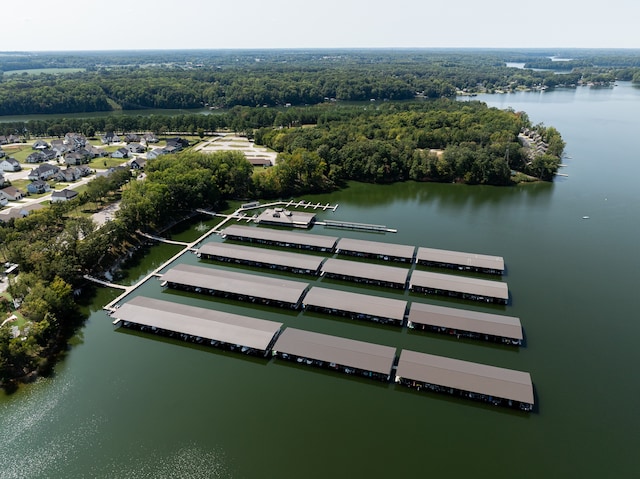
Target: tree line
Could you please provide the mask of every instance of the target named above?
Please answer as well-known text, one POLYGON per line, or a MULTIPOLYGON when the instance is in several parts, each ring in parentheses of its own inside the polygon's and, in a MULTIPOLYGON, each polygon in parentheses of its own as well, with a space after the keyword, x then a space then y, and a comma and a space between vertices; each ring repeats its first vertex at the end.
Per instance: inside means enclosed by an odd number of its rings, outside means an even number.
POLYGON ((226 109, 236 106, 257 106, 314 105, 327 101, 407 100, 419 96, 427 98, 453 97, 458 90, 473 91, 511 90, 540 86, 575 85, 582 81, 626 79, 633 79, 640 69, 638 54, 620 52, 577 58, 567 62, 554 62, 538 53, 532 56, 512 52, 484 51, 477 52, 425 50, 396 52, 384 51, 262 52, 244 51, 224 54, 213 52, 158 52, 156 56, 141 54, 57 54, 0 58, 0 69, 23 67, 84 67, 85 71, 71 73, 28 75, 3 75, 0 79, 0 115, 57 114, 120 110, 133 111, 140 109, 184 109, 206 107, 226 109), (570 66, 574 71, 565 75, 556 75, 553 71, 507 68, 506 61, 526 60, 528 66, 541 66, 549 70, 570 66), (168 63, 161 67, 157 66, 161 58, 168 63))

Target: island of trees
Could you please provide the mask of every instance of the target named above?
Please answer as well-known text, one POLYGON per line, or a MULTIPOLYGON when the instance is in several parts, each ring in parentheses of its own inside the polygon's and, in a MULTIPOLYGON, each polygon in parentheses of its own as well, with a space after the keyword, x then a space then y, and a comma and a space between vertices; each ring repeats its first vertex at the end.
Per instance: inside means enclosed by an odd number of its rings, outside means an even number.
MULTIPOLYGON (((347 62, 336 52, 323 56, 274 52, 265 66, 248 52, 238 61, 219 64, 192 61, 166 69, 142 68, 134 54, 124 59, 138 65, 120 65, 97 53, 92 63, 84 56, 52 57, 38 68, 80 68, 81 72, 35 76, 5 75, 0 85, 0 107, 6 112, 93 111, 112 108, 185 107, 209 104, 211 114, 144 115, 74 118, 57 117, 1 123, 0 133, 29 141, 41 136, 62 136, 73 130, 91 137, 105 131, 172 133, 180 132, 203 138, 222 129, 236 131, 279 153, 275 167, 254 169, 240 152, 199 153, 192 150, 147 161, 145 181, 131 181, 129 168, 116 169, 109 175, 94 179, 76 200, 56 204, 0 225, 0 258, 19 265, 20 275, 8 285, 14 306, 4 300, 2 309, 18 306, 28 325, 15 338, 7 327, 0 327, 0 385, 8 387, 35 374, 46 372, 65 349, 69 339, 84 320, 73 294, 86 286, 82 275, 109 270, 118 259, 141 244, 137 231, 157 231, 203 207, 221 208, 228 199, 285 197, 340 188, 351 180, 378 183, 412 180, 494 185, 509 185, 526 178, 549 180, 556 173, 565 143, 554 127, 531 123, 526 113, 495 109, 476 101, 457 101, 451 97, 462 87, 487 80, 504 66, 489 64, 478 72, 464 62, 465 54, 436 55, 437 59, 421 67, 422 54, 403 53, 398 56, 368 52, 358 53, 347 62), (99 205, 117 198, 121 204, 113 220, 98 228, 82 211, 85 204, 99 205)), ((28 57, 14 59, 13 67, 34 68, 37 59, 28 57)))

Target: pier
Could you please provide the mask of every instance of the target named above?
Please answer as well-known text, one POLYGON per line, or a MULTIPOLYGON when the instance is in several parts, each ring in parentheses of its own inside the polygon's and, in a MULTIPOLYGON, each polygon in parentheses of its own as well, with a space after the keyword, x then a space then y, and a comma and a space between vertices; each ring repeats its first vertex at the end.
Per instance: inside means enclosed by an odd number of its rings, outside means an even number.
POLYGON ((347 229, 365 231, 382 232, 397 233, 397 229, 393 229, 389 228, 385 225, 380 225, 359 223, 353 222, 330 220, 326 220, 323 222, 316 222, 316 224, 323 225, 330 228, 347 229))

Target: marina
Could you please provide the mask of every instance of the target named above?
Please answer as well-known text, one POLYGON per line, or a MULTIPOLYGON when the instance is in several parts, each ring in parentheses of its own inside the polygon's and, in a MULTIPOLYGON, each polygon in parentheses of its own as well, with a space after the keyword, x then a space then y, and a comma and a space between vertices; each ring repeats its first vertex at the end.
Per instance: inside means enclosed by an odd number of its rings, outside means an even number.
POLYGON ((141 296, 139 296, 127 302, 112 313, 114 326, 120 326, 131 329, 136 329, 199 344, 203 344, 244 353, 265 356, 270 350, 271 346, 281 329, 282 323, 258 319, 209 309, 190 306, 141 296))
POLYGON ((179 264, 162 275, 161 280, 170 288, 236 299, 240 301, 257 302, 263 304, 298 309, 308 284, 301 282, 224 270, 184 264, 179 264))
POLYGON ((341 280, 378 286, 402 289, 406 288, 407 280, 409 274, 409 270, 404 268, 381 265, 363 262, 329 258, 323 263, 321 274, 326 277, 341 280))
POLYGON ((224 238, 231 240, 256 243, 281 247, 287 247, 325 252, 333 252, 338 239, 337 237, 318 235, 308 233, 294 232, 269 228, 260 228, 237 225, 230 225, 221 232, 224 238))
POLYGON ((403 326, 407 305, 406 301, 338 290, 319 287, 312 287, 304 297, 303 306, 305 310, 318 311, 326 314, 343 316, 351 319, 364 320, 399 326, 403 326))
POLYGON ((417 293, 440 295, 460 298, 475 301, 503 304, 507 305, 509 298, 508 287, 506 283, 473 278, 435 273, 425 271, 415 270, 412 273, 410 283, 410 290, 417 293))
POLYGON ((533 385, 529 373, 449 358, 402 349, 398 363, 396 377, 396 382, 404 386, 410 387, 415 389, 458 396, 473 400, 486 402, 492 404, 516 408, 525 411, 532 411, 534 403, 533 385))
POLYGON ((396 359, 396 348, 385 346, 293 328, 286 328, 278 338, 273 348, 273 355, 278 358, 318 367, 322 367, 349 374, 361 376, 386 382, 391 380, 393 366, 396 359))
POLYGON ((454 269, 464 271, 469 271, 489 274, 502 275, 504 272, 504 261, 503 257, 452 251, 422 247, 418 247, 416 259, 417 264, 430 267, 434 267, 454 269))
POLYGON ((521 323, 519 318, 439 306, 416 302, 412 302, 409 311, 407 326, 412 329, 432 332, 460 337, 497 342, 517 346, 521 346, 524 338, 521 323))
POLYGON ((318 275, 324 258, 319 256, 315 256, 241 245, 225 243, 210 242, 199 248, 197 253, 201 258, 223 262, 240 264, 258 267, 303 274, 318 275))
POLYGON ((362 258, 366 258, 407 263, 413 262, 415 250, 414 246, 396 244, 349 238, 341 238, 336 247, 337 254, 354 256, 362 258))
POLYGON ((255 222, 259 224, 271 225, 298 228, 309 228, 314 224, 316 217, 315 213, 300 212, 279 207, 266 209, 255 218, 255 222))

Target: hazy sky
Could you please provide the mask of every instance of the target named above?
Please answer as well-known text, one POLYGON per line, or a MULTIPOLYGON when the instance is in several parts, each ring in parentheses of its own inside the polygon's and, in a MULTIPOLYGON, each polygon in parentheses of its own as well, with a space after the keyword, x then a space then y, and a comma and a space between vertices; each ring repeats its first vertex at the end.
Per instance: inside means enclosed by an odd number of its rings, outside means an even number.
POLYGON ((553 47, 640 48, 640 36, 637 32, 640 10, 640 0, 621 0, 595 3, 572 0, 533 0, 529 1, 467 0, 442 1, 426 0, 327 0, 320 2, 281 0, 240 0, 236 1, 196 0, 110 0, 97 2, 90 0, 27 0, 4 10, 0 24, 0 51, 21 51, 139 49, 384 47, 553 47))

